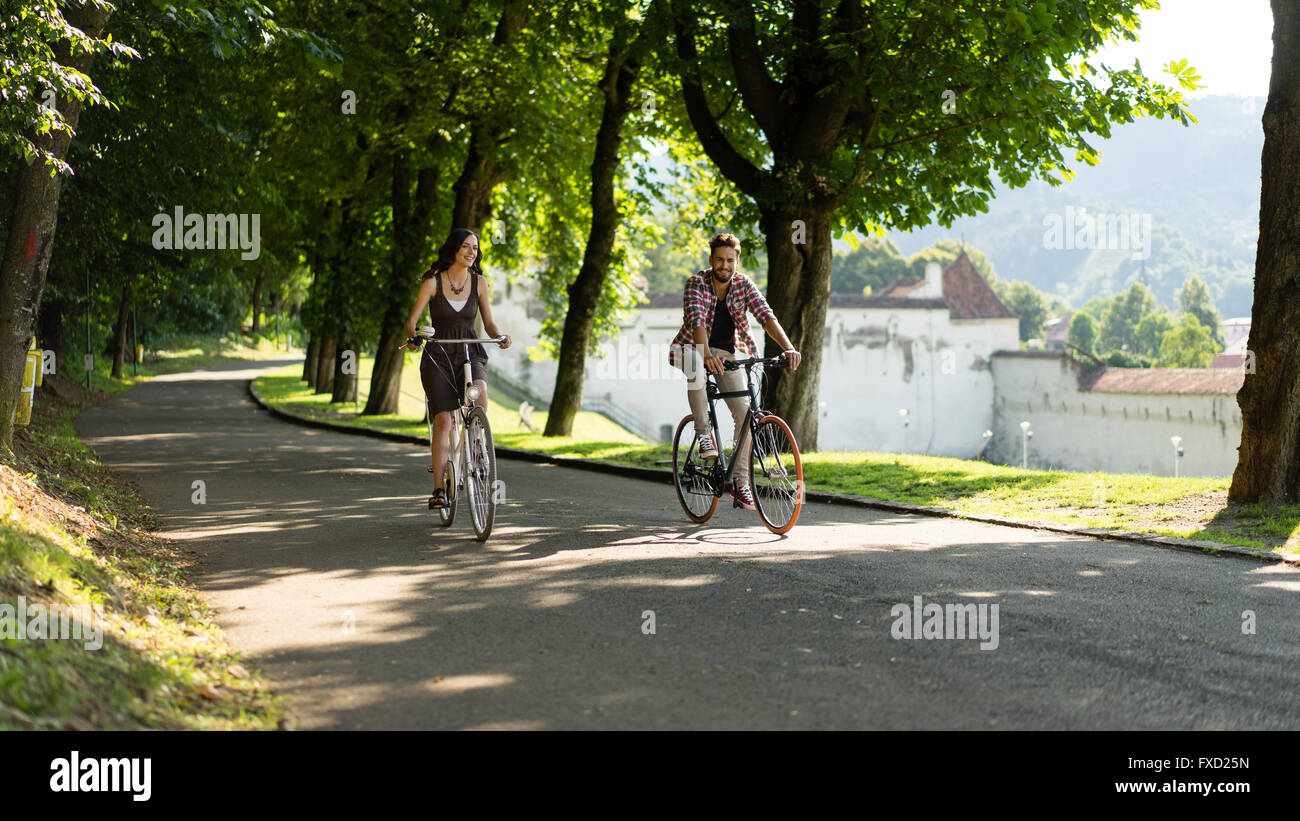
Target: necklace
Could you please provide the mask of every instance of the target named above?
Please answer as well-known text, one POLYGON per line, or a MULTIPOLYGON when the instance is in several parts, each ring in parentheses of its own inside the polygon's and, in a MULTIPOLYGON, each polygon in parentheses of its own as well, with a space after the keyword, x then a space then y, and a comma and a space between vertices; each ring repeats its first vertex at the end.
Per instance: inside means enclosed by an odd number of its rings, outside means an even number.
POLYGON ((451 283, 450 279, 448 279, 448 286, 453 293, 458 296, 465 290, 469 280, 469 273, 467 272, 466 276, 460 287, 458 288, 451 283))

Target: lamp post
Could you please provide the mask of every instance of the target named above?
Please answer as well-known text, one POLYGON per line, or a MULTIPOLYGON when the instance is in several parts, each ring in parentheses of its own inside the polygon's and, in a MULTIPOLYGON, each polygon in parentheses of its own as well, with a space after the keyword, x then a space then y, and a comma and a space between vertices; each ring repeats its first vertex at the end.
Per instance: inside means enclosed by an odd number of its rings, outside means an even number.
POLYGON ((904 408, 899 410, 900 424, 900 454, 905 454, 905 432, 910 423, 908 419, 909 411, 904 408))
POLYGON ((1022 431, 1022 468, 1027 470, 1027 457, 1028 439, 1032 437, 1032 431, 1030 431, 1030 422, 1026 421, 1022 421, 1019 426, 1022 431))
POLYGON ((1174 449, 1174 476, 1176 479, 1179 475, 1179 466, 1180 460, 1184 453, 1184 450, 1181 445, 1182 437, 1177 435, 1169 437, 1174 449))

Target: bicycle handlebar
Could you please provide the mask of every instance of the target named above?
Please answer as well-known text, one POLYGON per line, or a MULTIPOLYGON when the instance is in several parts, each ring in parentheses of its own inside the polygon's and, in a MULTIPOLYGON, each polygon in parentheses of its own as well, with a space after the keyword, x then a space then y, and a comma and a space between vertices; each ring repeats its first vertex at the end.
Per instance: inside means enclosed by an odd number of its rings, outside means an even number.
POLYGON ((757 357, 740 360, 724 361, 723 366, 725 370, 734 370, 744 367, 751 367, 758 364, 775 367, 786 367, 789 363, 783 354, 775 357, 763 358, 757 357))
POLYGON ((506 334, 498 337, 478 339, 474 338, 458 339, 435 339, 435 331, 430 325, 420 328, 416 336, 410 338, 400 345, 399 349, 404 348, 409 345, 419 345, 426 342, 435 342, 443 344, 488 343, 499 343, 505 340, 506 334))

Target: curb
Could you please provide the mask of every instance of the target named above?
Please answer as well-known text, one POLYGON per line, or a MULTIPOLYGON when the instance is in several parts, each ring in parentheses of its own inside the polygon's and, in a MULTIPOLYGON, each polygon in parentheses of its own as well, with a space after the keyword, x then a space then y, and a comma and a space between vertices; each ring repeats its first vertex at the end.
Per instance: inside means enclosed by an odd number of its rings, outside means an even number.
MULTIPOLYGON (((623 465, 578 457, 555 456, 497 445, 494 450, 500 457, 541 464, 559 465, 595 471, 662 483, 672 484, 672 470, 623 465)), ((427 448, 430 443, 426 437, 412 436, 369 428, 345 425, 297 415, 274 407, 261 398, 256 392, 251 379, 247 383, 248 395, 255 404, 280 419, 305 426, 380 439, 399 443, 416 445, 427 448)))
MULTIPOLYGON (((1163 548, 1234 556, 1286 564, 1300 564, 1300 554, 1281 554, 1270 551, 1217 542, 1036 521, 984 514, 965 513, 942 508, 825 491, 805 491, 806 501, 855 506, 904 513, 966 520, 1012 527, 1091 537, 1101 540, 1122 540, 1163 548)), ((498 456, 515 460, 577 468, 668 484, 672 483, 672 470, 622 465, 584 458, 553 456, 525 450, 496 446, 498 456)), ((248 395, 254 403, 276 417, 296 424, 338 432, 427 447, 429 439, 368 428, 351 426, 304 417, 271 406, 256 393, 251 378, 247 384, 248 395)))

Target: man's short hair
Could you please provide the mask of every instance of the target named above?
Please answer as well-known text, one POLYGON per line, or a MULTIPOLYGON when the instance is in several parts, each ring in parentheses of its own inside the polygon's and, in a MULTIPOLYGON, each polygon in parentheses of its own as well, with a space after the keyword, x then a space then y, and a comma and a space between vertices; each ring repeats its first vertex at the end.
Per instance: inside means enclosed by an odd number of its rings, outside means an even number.
POLYGON ((733 248, 739 256, 741 248, 740 240, 733 234, 729 233, 719 233, 712 237, 710 241, 710 257, 712 257, 714 252, 719 248, 724 246, 733 248))

